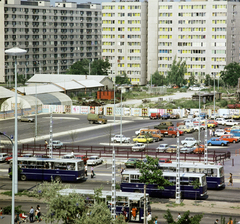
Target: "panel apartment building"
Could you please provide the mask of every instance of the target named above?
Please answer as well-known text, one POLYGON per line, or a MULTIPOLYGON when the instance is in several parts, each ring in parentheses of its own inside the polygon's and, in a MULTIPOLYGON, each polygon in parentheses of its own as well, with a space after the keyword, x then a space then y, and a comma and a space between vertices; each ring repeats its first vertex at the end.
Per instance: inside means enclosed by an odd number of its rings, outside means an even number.
POLYGON ((148 2, 148 75, 153 74, 157 69, 162 75, 166 75, 172 63, 175 56, 179 59, 186 60, 188 72, 185 77, 187 78, 193 73, 197 79, 201 79, 207 74, 218 77, 226 64, 233 62, 239 62, 239 43, 240 24, 237 22, 240 18, 240 3, 232 1, 215 1, 211 0, 205 1, 191 1, 169 2, 154 0, 148 2))
POLYGON ((161 74, 166 76, 175 57, 178 59, 186 60, 188 72, 184 75, 187 80, 193 73, 196 79, 203 79, 206 74, 218 77, 225 66, 231 62, 239 62, 240 32, 240 23, 236 22, 240 20, 240 3, 232 1, 215 1, 211 0, 207 1, 169 1, 151 0, 147 2, 129 1, 120 0, 120 2, 102 3, 103 37, 102 42, 103 57, 109 58, 112 68, 110 72, 110 76, 120 75, 125 71, 133 84, 146 84, 150 79, 152 74, 157 71, 161 74), (144 64, 147 56, 147 64, 144 64), (144 71, 147 67, 147 72, 144 71), (147 40, 145 39, 147 34, 147 40))
POLYGON ((122 75, 126 73, 132 84, 144 85, 147 81, 147 5, 147 1, 141 2, 137 0, 133 1, 130 0, 126 1, 122 0, 119 2, 106 2, 102 3, 102 55, 103 59, 109 58, 108 59, 111 65, 111 68, 108 75, 113 78, 118 75, 122 75))
POLYGON ((27 54, 18 58, 18 74, 25 74, 31 77, 34 73, 45 73, 50 74, 65 73, 66 69, 76 61, 86 58, 92 61, 97 59, 101 59, 101 23, 102 25, 101 5, 89 3, 79 4, 72 2, 56 2, 54 7, 50 6, 50 1, 35 1, 3 0, 0 3, 0 17, 1 21, 0 26, 0 82, 4 82, 5 78, 13 78, 14 74, 14 62, 12 57, 5 55, 4 50, 14 47, 18 47, 27 50, 27 54))

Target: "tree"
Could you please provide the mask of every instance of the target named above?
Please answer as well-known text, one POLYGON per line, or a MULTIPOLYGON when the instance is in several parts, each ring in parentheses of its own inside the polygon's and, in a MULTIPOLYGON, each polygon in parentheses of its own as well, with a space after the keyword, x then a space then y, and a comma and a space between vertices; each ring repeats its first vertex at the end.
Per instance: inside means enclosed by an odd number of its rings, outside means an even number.
POLYGON ((147 156, 146 155, 147 161, 148 162, 141 162, 137 163, 137 169, 138 167, 141 174, 139 178, 140 182, 147 184, 156 184, 158 185, 158 189, 164 189, 164 186, 168 185, 172 185, 171 183, 162 176, 162 170, 160 170, 158 166, 159 160, 158 158, 154 158, 147 156))
POLYGON ((171 84, 175 84, 179 86, 180 86, 185 83, 186 83, 186 80, 184 80, 184 74, 187 72, 186 61, 179 60, 177 63, 176 59, 176 55, 171 66, 170 70, 168 72, 168 79, 171 84))
POLYGON ((66 72, 68 74, 72 74, 85 75, 89 75, 89 63, 90 63, 88 59, 85 58, 85 59, 76 62, 72 65, 70 67, 66 72))
POLYGON ((232 62, 234 63, 231 63, 226 66, 225 66, 223 71, 221 71, 221 77, 224 82, 225 83, 229 85, 230 86, 236 86, 238 83, 238 79, 240 76, 240 65, 236 62, 232 62))
POLYGON ((131 84, 131 83, 128 77, 127 78, 127 74, 124 72, 123 71, 123 75, 119 76, 120 75, 116 76, 116 78, 115 83, 120 85, 123 84, 131 84))
POLYGON ((25 85, 25 84, 27 80, 24 75, 17 75, 17 83, 21 83, 21 84, 25 85))
POLYGON ((195 84, 196 79, 195 78, 194 74, 192 72, 189 78, 189 84, 190 86, 194 84, 195 84))
MULTIPOLYGON (((155 72, 155 73, 151 75, 152 83, 153 84, 157 86, 162 86, 167 84, 167 79, 163 76, 165 75, 160 75, 158 71, 155 72)), ((151 83, 151 80, 150 81, 151 83)))
POLYGON ((165 218, 168 224, 200 224, 200 222, 203 216, 202 214, 198 214, 192 217, 189 217, 190 213, 190 211, 189 210, 184 213, 179 220, 174 220, 171 213, 169 209, 168 209, 166 214, 164 214, 164 218, 165 218))
POLYGON ((204 82, 206 86, 208 86, 213 85, 213 81, 210 76, 211 75, 207 74, 204 82))
POLYGON ((108 76, 108 71, 110 68, 110 64, 107 58, 106 60, 101 59, 99 60, 97 60, 93 61, 90 65, 91 67, 90 71, 90 75, 103 75, 108 76))

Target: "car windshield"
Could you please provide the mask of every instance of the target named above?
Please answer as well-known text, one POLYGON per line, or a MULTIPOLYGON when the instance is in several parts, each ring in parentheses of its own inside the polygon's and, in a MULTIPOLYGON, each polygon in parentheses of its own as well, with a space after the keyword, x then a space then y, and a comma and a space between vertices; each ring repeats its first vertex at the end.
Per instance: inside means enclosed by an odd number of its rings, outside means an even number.
POLYGON ((96 160, 98 158, 92 157, 90 157, 89 160, 96 160))
POLYGON ((136 160, 134 159, 128 159, 129 162, 134 161, 136 160))

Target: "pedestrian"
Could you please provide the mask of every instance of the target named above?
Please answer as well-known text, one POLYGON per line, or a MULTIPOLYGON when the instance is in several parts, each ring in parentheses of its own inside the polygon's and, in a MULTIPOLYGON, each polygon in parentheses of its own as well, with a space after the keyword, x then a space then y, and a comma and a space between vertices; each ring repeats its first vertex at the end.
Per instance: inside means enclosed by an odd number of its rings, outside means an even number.
POLYGON ((181 216, 179 212, 178 215, 176 219, 176 221, 179 221, 181 218, 181 216))
POLYGON ((34 221, 33 219, 34 217, 34 210, 32 206, 31 207, 29 214, 30 222, 31 223, 35 222, 34 221))
POLYGON ((228 224, 233 224, 233 221, 231 217, 230 216, 228 224))
POLYGON ((0 209, 0 218, 3 219, 3 215, 2 217, 3 213, 2 206, 0 209))
POLYGON ((154 224, 157 224, 157 218, 155 218, 155 220, 154 224))
POLYGON ((150 223, 152 220, 152 216, 150 212, 148 212, 147 221, 147 223, 150 223))
POLYGON ((41 210, 39 205, 37 205, 38 214, 37 212, 38 221, 42 221, 41 216, 41 210))
POLYGON ((121 171, 121 176, 124 171, 124 168, 122 168, 121 171))
POLYGON ((233 186, 233 180, 232 173, 230 173, 230 177, 228 178, 229 180, 228 187, 229 185, 233 186))
POLYGON ((216 219, 216 222, 215 220, 214 224, 218 224, 218 219, 216 219))
POLYGON ((14 223, 20 224, 21 222, 19 218, 19 214, 16 214, 15 216, 14 223))
POLYGON ((213 129, 212 134, 215 138, 215 129, 213 129))
POLYGON ((132 215, 135 220, 136 220, 137 209, 138 208, 134 207, 132 209, 132 215))
POLYGON ((85 164, 85 176, 89 176, 87 174, 87 164, 85 164))
POLYGON ((95 175, 94 169, 92 165, 91 170, 91 177, 92 179, 95 175))
POLYGON ((39 222, 38 217, 38 212, 39 212, 36 208, 35 213, 35 219, 38 223, 39 222))
POLYGON ((45 149, 47 149, 48 143, 46 139, 44 145, 45 145, 45 149))
POLYGON ((209 134, 211 138, 212 135, 212 131, 213 130, 209 129, 209 134))

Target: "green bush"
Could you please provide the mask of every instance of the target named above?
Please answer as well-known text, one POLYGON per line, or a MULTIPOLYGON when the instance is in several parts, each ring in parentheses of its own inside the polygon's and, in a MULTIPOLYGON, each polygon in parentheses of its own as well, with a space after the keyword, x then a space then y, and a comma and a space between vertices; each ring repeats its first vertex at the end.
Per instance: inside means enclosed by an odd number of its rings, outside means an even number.
MULTIPOLYGON (((3 210, 3 214, 8 215, 12 214, 11 213, 11 211, 12 207, 10 206, 6 206, 8 207, 4 207, 3 210)), ((15 214, 25 213, 27 213, 20 208, 23 206, 20 205, 18 206, 16 206, 15 209, 15 214)))
POLYGON ((220 100, 219 102, 219 106, 222 108, 226 107, 228 105, 228 101, 226 100, 220 100))
POLYGON ((182 88, 178 91, 183 92, 187 92, 187 89, 186 88, 182 88))

